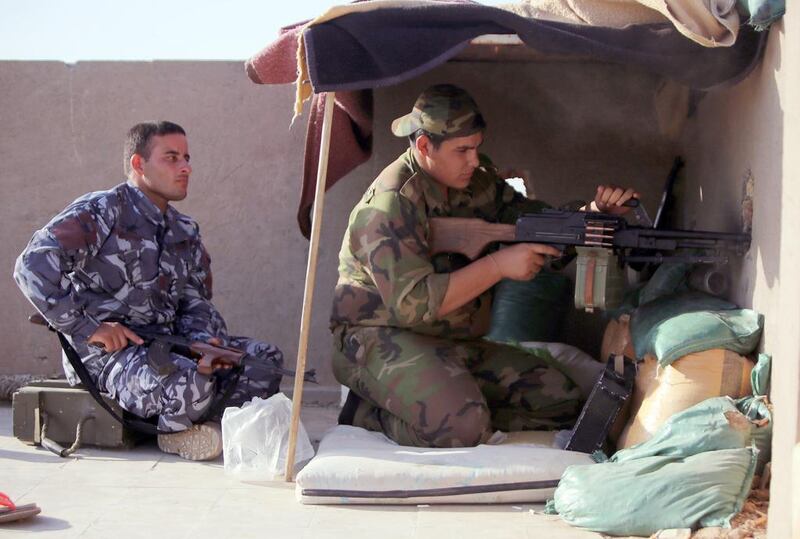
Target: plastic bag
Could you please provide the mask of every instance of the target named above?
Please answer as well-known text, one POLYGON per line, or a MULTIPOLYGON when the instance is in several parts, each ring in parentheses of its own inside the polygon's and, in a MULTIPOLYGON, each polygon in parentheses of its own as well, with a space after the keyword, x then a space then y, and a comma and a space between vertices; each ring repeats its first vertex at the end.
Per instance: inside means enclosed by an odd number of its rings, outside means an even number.
MULTIPOLYGON (((230 407, 225 410, 222 420, 223 454, 225 475, 233 476, 244 481, 270 481, 284 476, 289 442, 292 403, 283 393, 277 393, 267 399, 255 397, 240 408, 230 407)), ((295 461, 295 474, 303 464, 314 456, 314 451, 304 427, 301 422, 298 430, 295 461)))

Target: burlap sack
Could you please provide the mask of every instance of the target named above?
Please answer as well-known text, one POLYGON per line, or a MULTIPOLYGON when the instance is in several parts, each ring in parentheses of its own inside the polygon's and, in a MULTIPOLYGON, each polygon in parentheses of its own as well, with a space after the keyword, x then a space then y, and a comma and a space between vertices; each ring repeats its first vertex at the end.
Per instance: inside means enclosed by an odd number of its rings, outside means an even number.
POLYGON ((752 394, 749 376, 754 364, 745 357, 725 349, 713 349, 702 352, 687 355, 675 361, 669 366, 659 369, 657 360, 652 356, 646 356, 643 362, 639 363, 634 392, 631 399, 631 417, 617 441, 618 449, 627 448, 650 439, 656 430, 673 415, 709 398, 728 395, 734 399, 752 394))

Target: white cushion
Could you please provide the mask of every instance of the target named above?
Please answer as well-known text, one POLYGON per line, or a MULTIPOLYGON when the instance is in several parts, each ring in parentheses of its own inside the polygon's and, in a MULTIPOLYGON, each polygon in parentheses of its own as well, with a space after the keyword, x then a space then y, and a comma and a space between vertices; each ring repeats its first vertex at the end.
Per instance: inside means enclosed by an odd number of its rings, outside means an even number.
POLYGON ((296 477, 296 496, 303 504, 410 504, 461 503, 525 503, 542 502, 551 496, 565 468, 574 464, 589 464, 593 462, 590 455, 553 448, 554 432, 535 432, 513 433, 498 445, 483 445, 468 448, 436 449, 399 446, 382 434, 356 427, 340 425, 329 430, 322 439, 317 454, 296 477))

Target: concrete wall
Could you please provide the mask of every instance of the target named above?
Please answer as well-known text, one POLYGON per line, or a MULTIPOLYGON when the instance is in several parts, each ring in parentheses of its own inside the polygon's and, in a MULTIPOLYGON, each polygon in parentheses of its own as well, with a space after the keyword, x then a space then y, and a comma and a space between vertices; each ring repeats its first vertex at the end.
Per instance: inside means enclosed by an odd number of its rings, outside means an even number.
POLYGON ((775 406, 771 505, 769 517, 769 538, 800 537, 800 527, 792 528, 792 495, 800 492, 800 470, 792 468, 792 450, 798 439, 798 396, 800 392, 800 335, 797 330, 800 325, 800 287, 796 278, 800 257, 796 245, 800 227, 795 209, 800 203, 800 186, 795 180, 800 172, 800 157, 796 149, 800 136, 798 124, 800 79, 795 67, 800 57, 800 38, 788 30, 800 24, 800 18, 792 13, 772 29, 763 63, 746 81, 728 90, 711 93, 704 98, 687 126, 683 143, 687 157, 686 183, 681 193, 685 204, 682 218, 684 226, 713 227, 740 230, 747 181, 752 181, 753 245, 745 259, 734 265, 734 299, 743 306, 753 308, 766 316, 762 349, 773 356, 771 399, 775 406))

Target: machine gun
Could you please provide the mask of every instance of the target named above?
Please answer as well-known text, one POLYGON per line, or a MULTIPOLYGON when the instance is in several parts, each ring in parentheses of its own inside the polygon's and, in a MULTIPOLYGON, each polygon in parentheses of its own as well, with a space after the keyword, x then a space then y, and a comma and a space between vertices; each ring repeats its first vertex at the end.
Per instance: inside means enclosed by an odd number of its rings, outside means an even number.
POLYGON ((654 229, 637 199, 632 199, 625 204, 634 208, 637 220, 647 226, 631 225, 624 217, 597 212, 547 209, 540 213, 520 215, 515 225, 492 223, 470 218, 430 218, 429 246, 431 253, 459 253, 475 260, 491 242, 522 242, 548 244, 563 250, 574 247, 578 257, 575 301, 576 307, 591 311, 595 308, 612 308, 621 300, 623 277, 620 269, 627 263, 648 263, 677 262, 723 264, 728 262, 730 253, 741 256, 749 249, 751 239, 750 234, 654 229))
MULTIPOLYGON (((464 254, 471 259, 476 259, 491 242, 522 242, 547 244, 563 250, 569 246, 593 247, 613 250, 620 258, 620 262, 652 262, 677 261, 703 263, 727 263, 729 251, 741 256, 748 251, 751 238, 747 233, 725 233, 704 231, 662 230, 628 224, 624 217, 597 212, 571 211, 547 209, 540 213, 520 215, 515 225, 492 223, 473 218, 430 218, 430 244, 431 254, 447 252, 464 254), (680 251, 684 254, 671 254, 680 251)), ((631 206, 638 207, 638 201, 634 199, 631 206)))

